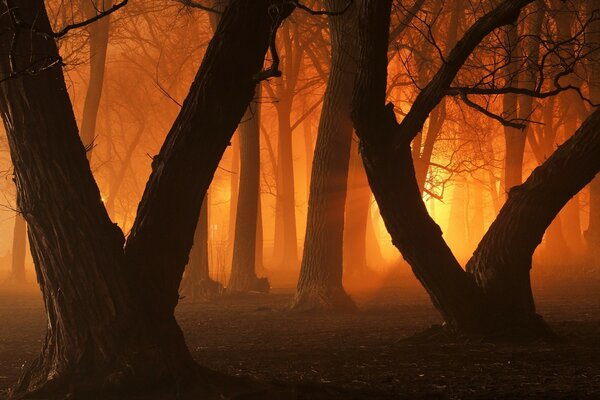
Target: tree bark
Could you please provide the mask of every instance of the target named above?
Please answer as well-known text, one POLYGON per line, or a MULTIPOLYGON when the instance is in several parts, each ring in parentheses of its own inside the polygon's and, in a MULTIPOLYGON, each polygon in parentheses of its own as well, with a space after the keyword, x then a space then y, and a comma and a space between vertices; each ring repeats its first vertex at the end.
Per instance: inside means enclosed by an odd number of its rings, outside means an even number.
POLYGON ((495 309, 499 310, 505 315, 519 315, 530 316, 535 314, 535 308, 531 291, 529 274, 533 252, 540 242, 545 231, 558 213, 572 197, 582 189, 600 170, 600 159, 596 156, 600 150, 600 109, 596 109, 571 138, 558 148, 542 165, 535 169, 525 183, 512 189, 506 203, 482 240, 467 266, 467 270, 473 275, 495 309))
POLYGON ((265 278, 258 278, 256 274, 257 222, 259 203, 260 161, 260 104, 256 102, 249 106, 239 127, 240 160, 239 189, 239 198, 237 202, 237 206, 232 267, 229 283, 227 288, 228 292, 247 292, 252 291, 269 292, 269 281, 265 278))
MULTIPOLYGON (((354 305, 342 286, 344 213, 346 197, 349 161, 352 136, 352 122, 350 118, 352 90, 356 72, 356 35, 357 7, 353 4, 343 15, 330 17, 329 22, 332 47, 331 54, 332 64, 322 109, 312 167, 308 207, 307 224, 301 268, 293 307, 297 309, 353 309, 354 305)), ((347 2, 343 0, 330 0, 326 6, 331 10, 342 9, 347 2)))

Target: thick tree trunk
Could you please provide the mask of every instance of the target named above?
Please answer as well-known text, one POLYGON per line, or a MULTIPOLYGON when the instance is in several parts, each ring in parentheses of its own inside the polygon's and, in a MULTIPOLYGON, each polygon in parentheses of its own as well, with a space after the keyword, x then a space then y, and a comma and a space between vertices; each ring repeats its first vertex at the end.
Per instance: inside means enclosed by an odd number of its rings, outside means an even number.
POLYGON ((18 193, 19 207, 27 221, 32 253, 48 316, 48 330, 41 354, 26 370, 12 396, 63 397, 67 392, 76 398, 102 397, 104 392, 134 384, 146 389, 164 382, 175 383, 185 379, 194 364, 172 313, 179 297, 178 288, 191 245, 201 203, 218 162, 254 92, 254 74, 261 70, 271 31, 270 0, 238 0, 225 12, 217 33, 211 42, 188 97, 159 155, 154 158, 152 175, 146 189, 124 254, 124 234, 109 218, 92 175, 78 132, 64 80, 54 39, 49 36, 31 32, 51 32, 43 0, 0 2, 0 108, 9 140, 18 193), (40 57, 35 66, 37 72, 31 75, 31 53, 40 57))
POLYGON ((259 202, 260 165, 260 103, 253 103, 247 110, 239 127, 240 156, 239 195, 237 206, 232 267, 229 283, 227 288, 228 292, 246 292, 250 291, 269 292, 269 281, 265 278, 257 278, 256 272, 257 221, 259 202))
POLYGON ((212 279, 209 272, 209 233, 208 202, 209 194, 207 193, 202 204, 200 215, 194 234, 193 245, 190 252, 189 261, 186 267, 185 274, 181 284, 181 293, 194 299, 203 299, 213 297, 223 293, 223 286, 218 282, 212 279))
POLYGON ((596 109, 573 136, 557 149, 552 156, 532 173, 525 183, 512 189, 507 202, 479 245, 467 267, 468 271, 474 275, 479 285, 494 308, 514 320, 516 316, 535 316, 535 308, 531 291, 529 274, 533 252, 541 241, 544 233, 554 218, 570 199, 584 187, 600 170, 600 159, 596 156, 600 150, 600 109, 596 109))
MULTIPOLYGON (((32 253, 48 316, 48 329, 41 354, 25 371, 12 395, 26 394, 42 397, 50 396, 49 392, 80 391, 118 385, 121 380, 145 379, 151 376, 157 380, 173 378, 193 363, 179 331, 173 327, 175 340, 165 343, 145 321, 123 275, 123 233, 110 220, 103 205, 80 139, 61 69, 57 64, 37 74, 5 80, 0 86, 0 107, 9 140, 17 187, 19 207, 27 221, 32 253)), ((54 40, 40 35, 25 35, 14 21, 20 20, 43 32, 50 31, 43 1, 12 1, 10 15, 4 3, 0 3, 2 32, 0 42, 1 49, 0 72, 3 78, 26 68, 30 62, 28 54, 33 50, 46 66, 59 58, 54 40), (18 32, 13 51, 11 40, 13 32, 18 32), (14 57, 11 64, 8 57, 12 50, 14 57)))
POLYGON ((15 218, 15 222, 13 232, 12 259, 11 270, 9 281, 12 284, 23 284, 26 280, 26 275, 25 270, 27 226, 25 219, 18 213, 15 218))
MULTIPOLYGON (((94 142, 96 135, 96 123, 103 87, 106 63, 110 24, 110 15, 109 15, 90 25, 88 29, 89 30, 90 70, 90 77, 83 110, 80 133, 83 143, 87 150, 87 157, 91 161, 94 142)), ((91 0, 84 0, 82 3, 87 18, 95 17, 98 11, 112 7, 112 0, 98 2, 99 4, 91 0)))
MULTIPOLYGON (((313 160, 308 207, 307 225, 301 269, 293 306, 297 309, 346 309, 355 307, 342 286, 344 213, 347 185, 349 160, 353 129, 350 117, 352 92, 356 71, 356 34, 357 8, 354 4, 343 15, 330 17, 329 21, 332 47, 332 65, 325 94, 313 160)), ((326 4, 330 10, 342 9, 347 2, 343 0, 331 0, 326 4)))

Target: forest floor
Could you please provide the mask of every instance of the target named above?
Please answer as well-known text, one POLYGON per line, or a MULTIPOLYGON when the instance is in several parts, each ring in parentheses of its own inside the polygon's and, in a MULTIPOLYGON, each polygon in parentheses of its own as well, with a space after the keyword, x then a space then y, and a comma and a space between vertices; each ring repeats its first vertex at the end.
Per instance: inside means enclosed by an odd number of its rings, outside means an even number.
MULTIPOLYGON (((223 373, 290 385, 316 384, 322 388, 334 388, 342 399, 535 399, 599 399, 600 393, 600 285, 584 282, 562 281, 536 288, 535 293, 540 312, 563 339, 558 343, 536 343, 525 345, 492 344, 475 341, 470 343, 418 341, 411 336, 441 322, 425 293, 418 286, 392 287, 352 294, 362 311, 345 315, 319 315, 289 312, 286 308, 291 302, 292 290, 276 289, 270 294, 254 294, 196 302, 183 299, 176 312, 193 354, 200 364, 223 373)), ((22 365, 35 357, 40 348, 45 326, 42 302, 38 293, 33 291, 15 293, 15 291, 0 291, 0 399, 17 379, 22 365)))

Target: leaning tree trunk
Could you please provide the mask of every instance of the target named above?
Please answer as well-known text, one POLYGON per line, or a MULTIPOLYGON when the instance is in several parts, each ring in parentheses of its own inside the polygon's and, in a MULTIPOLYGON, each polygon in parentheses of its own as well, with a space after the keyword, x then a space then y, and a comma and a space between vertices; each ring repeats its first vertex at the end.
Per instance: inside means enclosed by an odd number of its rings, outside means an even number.
POLYGON ((41 354, 25 371, 13 392, 14 397, 23 394, 47 398, 68 390, 81 397, 80 392, 118 384, 120 380, 153 378, 159 379, 181 371, 193 363, 182 339, 163 344, 145 321, 123 275, 123 233, 108 217, 92 174, 78 132, 64 80, 54 39, 41 35, 24 35, 18 20, 41 32, 50 32, 50 27, 43 1, 11 1, 11 13, 1 2, 0 73, 5 80, 0 86, 0 107, 9 141, 18 195, 19 208, 27 221, 32 254, 48 317, 48 328, 41 354), (39 56, 42 72, 32 75, 27 73, 30 51, 39 56), (16 42, 12 42, 12 33, 17 33, 16 42))
MULTIPOLYGON (((89 26, 90 76, 88 87, 85 99, 80 132, 83 143, 87 150, 87 157, 91 161, 94 142, 96 135, 96 121, 100 106, 100 102, 103 88, 110 26, 110 15, 94 23, 89 26)), ((84 0, 83 3, 86 18, 90 18, 95 17, 98 11, 112 7, 112 0, 97 2, 102 4, 97 4, 92 0, 84 0)))
POLYGON ((473 278, 462 269, 442 237, 442 232, 428 214, 422 199, 412 160, 410 142, 421 130, 429 114, 441 100, 458 72, 477 44, 495 28, 515 22, 522 7, 534 0, 505 1, 472 25, 446 58, 445 62, 415 100, 411 109, 400 124, 396 120, 392 104, 385 105, 387 78, 387 47, 391 6, 391 0, 365 0, 362 12, 363 18, 361 22, 359 70, 355 86, 352 115, 357 133, 361 141, 361 151, 369 182, 378 203, 383 219, 395 245, 412 267, 414 273, 424 286, 449 326, 456 329, 481 331, 488 328, 491 317, 486 306, 486 299, 473 278))
POLYGON ((515 316, 530 317, 536 318, 529 274, 533 252, 540 242, 545 231, 558 213, 572 197, 591 181, 600 170, 600 160, 597 156, 600 151, 600 109, 596 109, 571 138, 562 145, 540 166, 536 168, 524 184, 514 187, 510 192, 506 203, 482 240, 467 266, 468 271, 475 276, 478 284, 495 310, 515 321, 515 316))
POLYGON ((229 283, 227 288, 228 292, 246 292, 250 291, 269 292, 269 281, 265 278, 257 278, 256 271, 257 221, 259 201, 260 166, 260 104, 256 102, 250 105, 239 127, 240 156, 239 197, 237 203, 232 268, 229 283))
MULTIPOLYGON (((312 166, 306 231, 302 263, 293 308, 298 309, 351 309, 355 306, 342 287, 344 212, 347 186, 348 170, 353 128, 350 116, 352 91, 356 72, 356 34, 357 8, 354 4, 343 15, 330 17, 330 26, 332 49, 332 58, 330 75, 324 99, 312 166)), ((341 9, 347 2, 343 0, 332 0, 327 3, 328 8, 332 10, 341 9)))
POLYGON ((27 225, 25 219, 18 213, 15 218, 15 223, 13 231, 12 260, 9 282, 12 284, 22 284, 26 282, 25 261, 26 257, 27 225))
MULTIPOLYGON (((41 354, 25 371, 12 396, 89 398, 114 389, 124 390, 136 385, 145 388, 167 382, 174 384, 185 379, 194 364, 172 312, 179 298, 178 287, 191 245, 201 203, 213 174, 236 126, 253 96, 255 84, 254 75, 261 70, 271 31, 270 0, 238 0, 226 10, 216 35, 210 43, 190 92, 160 153, 153 161, 153 170, 124 254, 124 234, 109 218, 92 175, 78 131, 61 68, 55 41, 50 35, 34 32, 52 32, 42 0, 0 2, 0 107, 10 145, 20 208, 28 224, 28 232, 38 280, 44 297, 48 321, 48 328, 41 354), (40 57, 32 70, 30 53, 40 57)), ((278 10, 289 14, 291 7, 278 10)))
POLYGON ((223 292, 223 286, 218 282, 212 279, 209 272, 209 233, 208 200, 209 196, 208 191, 203 201, 198 222, 194 234, 193 246, 190 252, 189 261, 186 267, 184 278, 181 283, 181 293, 194 299, 203 299, 213 297, 223 292))

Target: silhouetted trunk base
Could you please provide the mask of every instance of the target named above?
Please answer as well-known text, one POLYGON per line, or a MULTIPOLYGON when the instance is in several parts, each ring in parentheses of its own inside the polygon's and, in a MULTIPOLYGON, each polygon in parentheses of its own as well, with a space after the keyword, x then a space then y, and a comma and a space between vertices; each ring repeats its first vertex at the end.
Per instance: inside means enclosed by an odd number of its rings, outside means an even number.
POLYGON ((232 279, 227 291, 229 294, 240 293, 258 292, 261 293, 269 293, 270 289, 270 284, 269 280, 265 277, 260 278, 255 276, 251 276, 243 278, 232 279))
POLYGON ((298 290, 296 294, 291 309, 298 311, 323 311, 346 312, 353 312, 357 311, 356 305, 352 299, 345 291, 342 287, 333 289, 313 288, 303 288, 298 290))
POLYGON ((210 278, 206 278, 195 282, 185 282, 182 288, 181 293, 184 297, 188 297, 192 299, 204 299, 216 297, 224 294, 225 290, 222 284, 210 278))
POLYGON ((535 314, 522 318, 499 318, 491 322, 481 323, 479 331, 471 329, 452 328, 445 324, 441 325, 434 325, 430 328, 424 331, 417 333, 406 339, 409 342, 422 343, 426 343, 430 342, 437 345, 447 343, 470 343, 474 342, 493 343, 510 343, 555 342, 559 340, 558 336, 554 333, 541 316, 535 314))
POLYGON ((84 365, 72 368, 66 366, 60 361, 40 357, 30 364, 11 393, 10 399, 94 399, 129 398, 146 393, 153 393, 164 390, 175 390, 197 378, 196 366, 191 359, 177 360, 167 357, 154 349, 139 349, 115 358, 114 364, 100 366, 92 365, 88 359, 84 365))

